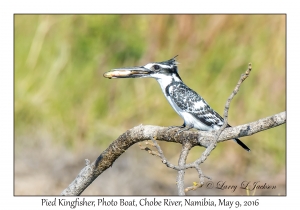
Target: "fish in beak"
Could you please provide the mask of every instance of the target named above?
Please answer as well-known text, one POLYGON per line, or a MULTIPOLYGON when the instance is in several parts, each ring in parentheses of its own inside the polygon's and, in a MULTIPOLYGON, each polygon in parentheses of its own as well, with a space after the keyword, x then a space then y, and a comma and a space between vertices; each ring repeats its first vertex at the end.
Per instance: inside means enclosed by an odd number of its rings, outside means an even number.
POLYGON ((128 67, 113 69, 110 71, 103 74, 104 77, 107 78, 111 79, 116 78, 136 78, 145 77, 149 77, 152 72, 152 71, 142 66, 143 67, 128 67))

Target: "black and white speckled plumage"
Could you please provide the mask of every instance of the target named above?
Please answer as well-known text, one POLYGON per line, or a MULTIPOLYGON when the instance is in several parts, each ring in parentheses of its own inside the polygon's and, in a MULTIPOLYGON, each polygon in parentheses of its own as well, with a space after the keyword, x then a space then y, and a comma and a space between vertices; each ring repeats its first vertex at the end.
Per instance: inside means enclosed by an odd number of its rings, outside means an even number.
MULTIPOLYGON (((183 112, 188 112, 204 124, 210 127, 212 128, 210 129, 215 129, 215 125, 221 127, 223 124, 223 118, 209 106, 205 100, 199 95, 194 91, 181 82, 174 82, 172 83, 166 87, 166 93, 177 106, 181 110, 177 110, 183 112)), ((196 127, 192 125, 192 127, 198 128, 196 127)))

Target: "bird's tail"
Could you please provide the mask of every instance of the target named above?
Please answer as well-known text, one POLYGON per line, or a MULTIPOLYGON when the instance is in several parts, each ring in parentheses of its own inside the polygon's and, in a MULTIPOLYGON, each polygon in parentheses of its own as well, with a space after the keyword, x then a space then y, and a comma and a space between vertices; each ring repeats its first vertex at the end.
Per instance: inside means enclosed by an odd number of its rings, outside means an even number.
POLYGON ((238 139, 234 139, 235 142, 237 143, 247 151, 250 152, 251 151, 242 141, 238 139))

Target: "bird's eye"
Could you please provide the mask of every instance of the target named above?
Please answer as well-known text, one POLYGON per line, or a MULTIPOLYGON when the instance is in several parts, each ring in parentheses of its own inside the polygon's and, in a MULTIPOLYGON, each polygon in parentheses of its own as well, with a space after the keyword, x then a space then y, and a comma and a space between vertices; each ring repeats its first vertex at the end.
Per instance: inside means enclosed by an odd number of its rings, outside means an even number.
POLYGON ((152 67, 156 70, 159 70, 160 68, 160 66, 159 65, 155 65, 152 67))

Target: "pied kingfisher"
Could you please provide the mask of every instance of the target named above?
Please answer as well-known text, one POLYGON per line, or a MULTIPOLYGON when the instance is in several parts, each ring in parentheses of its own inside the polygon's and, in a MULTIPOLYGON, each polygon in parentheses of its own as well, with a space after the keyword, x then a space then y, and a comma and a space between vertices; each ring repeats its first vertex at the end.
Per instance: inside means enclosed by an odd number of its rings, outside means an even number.
MULTIPOLYGON (((138 67, 129 67, 113 69, 110 71, 105 73, 104 77, 111 79, 112 78, 153 78, 157 80, 161 88, 164 95, 177 114, 184 120, 184 124, 181 126, 171 126, 174 127, 179 127, 183 129, 179 132, 193 128, 204 131, 215 130, 219 129, 223 124, 224 120, 217 112, 213 110, 201 96, 184 84, 178 73, 177 64, 179 63, 175 60, 176 56, 169 60, 161 62, 154 62, 138 67)), ((238 139, 233 139, 242 147, 249 152, 250 150, 243 142, 238 139)), ((227 127, 230 127, 229 123, 227 127)))

